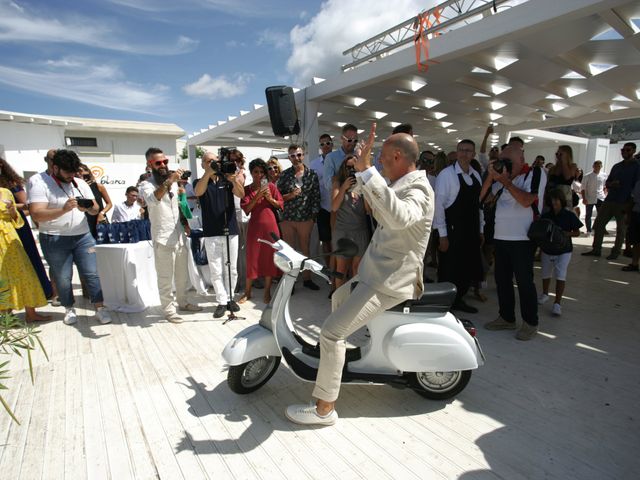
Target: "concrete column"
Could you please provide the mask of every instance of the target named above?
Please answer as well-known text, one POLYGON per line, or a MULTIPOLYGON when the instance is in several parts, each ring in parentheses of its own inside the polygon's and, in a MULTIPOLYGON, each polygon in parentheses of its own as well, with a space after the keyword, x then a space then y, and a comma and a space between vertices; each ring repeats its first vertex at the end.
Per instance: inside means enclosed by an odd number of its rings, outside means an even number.
POLYGON ((319 132, 318 125, 318 103, 316 102, 307 101, 306 104, 301 106, 302 118, 301 128, 302 136, 302 142, 305 148, 305 162, 307 165, 318 156, 319 152, 318 143, 319 132))
POLYGON ((196 145, 188 144, 187 146, 188 154, 189 168, 191 171, 194 178, 197 177, 198 167, 198 160, 196 157, 196 145))

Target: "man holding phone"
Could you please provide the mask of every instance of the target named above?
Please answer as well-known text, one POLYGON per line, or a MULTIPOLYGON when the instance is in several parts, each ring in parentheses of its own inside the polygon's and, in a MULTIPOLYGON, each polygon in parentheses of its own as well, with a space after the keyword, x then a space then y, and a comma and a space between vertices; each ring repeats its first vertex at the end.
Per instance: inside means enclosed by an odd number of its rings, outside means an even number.
POLYGON ((220 170, 220 166, 217 156, 209 151, 203 155, 201 165, 204 170, 203 177, 194 181, 194 191, 201 205, 204 243, 211 275, 211 282, 216 292, 216 297, 218 304, 214 312, 214 318, 219 318, 223 316, 228 308, 233 312, 239 311, 239 306, 233 299, 233 295, 237 281, 238 239, 239 232, 234 200, 234 196, 240 199, 244 197, 244 190, 243 179, 235 174, 223 174, 220 170), (228 270, 226 266, 229 260, 231 268, 231 278, 229 281, 228 270), (229 248, 227 249, 225 226, 228 230, 229 240, 229 248))
POLYGON ((51 268, 51 274, 57 286, 59 299, 66 310, 64 319, 64 323, 69 325, 77 322, 72 287, 72 264, 76 264, 79 274, 87 287, 91 301, 96 306, 96 315, 101 324, 111 323, 110 313, 104 308, 101 286, 97 270, 94 238, 90 233, 85 214, 97 215, 99 210, 90 188, 82 179, 74 178, 80 164, 80 160, 74 151, 60 149, 53 156, 50 174, 41 175, 41 181, 31 183, 28 195, 29 209, 32 217, 38 224, 40 233, 39 238, 44 256, 51 268))
POLYGON ((189 286, 188 277, 188 261, 189 249, 184 225, 186 221, 180 214, 178 198, 178 182, 184 172, 181 168, 171 172, 168 166, 169 160, 160 148, 152 147, 145 152, 147 164, 151 169, 151 176, 139 185, 139 189, 147 205, 150 220, 159 295, 166 320, 172 323, 182 323, 182 317, 177 313, 177 309, 190 312, 197 312, 202 310, 199 306, 189 303, 187 292, 189 286), (173 288, 174 283, 176 293, 174 302, 173 288))

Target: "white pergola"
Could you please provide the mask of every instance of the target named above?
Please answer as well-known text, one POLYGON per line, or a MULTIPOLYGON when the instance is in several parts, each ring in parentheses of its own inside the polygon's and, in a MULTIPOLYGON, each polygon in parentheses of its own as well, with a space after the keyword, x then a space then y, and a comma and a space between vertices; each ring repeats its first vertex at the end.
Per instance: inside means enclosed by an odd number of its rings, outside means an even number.
POLYGON ((480 141, 488 124, 494 122, 497 135, 491 139, 495 143, 504 142, 509 132, 640 117, 640 28, 640 2, 625 0, 529 0, 507 8, 510 2, 501 2, 501 9, 495 14, 488 9, 473 19, 464 19, 429 40, 429 70, 418 72, 413 44, 376 56, 329 79, 314 79, 314 84, 295 93, 302 126, 300 138, 284 139, 273 136, 266 106, 257 106, 188 136, 191 155, 197 145, 230 145, 275 148, 286 146, 293 139, 315 151, 319 133, 338 135, 343 123, 353 123, 362 131, 367 131, 374 120, 378 123, 378 140, 387 137, 395 125, 407 122, 412 124, 422 149, 452 149, 458 139, 469 138, 480 141))

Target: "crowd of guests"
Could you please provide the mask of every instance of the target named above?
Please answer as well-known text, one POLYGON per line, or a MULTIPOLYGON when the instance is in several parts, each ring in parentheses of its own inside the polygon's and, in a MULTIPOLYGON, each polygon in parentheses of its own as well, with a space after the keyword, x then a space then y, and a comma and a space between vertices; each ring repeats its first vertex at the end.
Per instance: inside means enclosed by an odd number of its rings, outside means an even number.
MULTIPOLYGON (((170 170, 168 157, 157 147, 146 151, 146 170, 136 186, 127 187, 125 200, 114 205, 105 187, 98 183, 72 150, 49 150, 46 170, 30 178, 27 186, 6 161, 0 159, 0 240, 4 288, 11 291, 9 310, 25 309, 27 320, 48 320, 35 310, 53 298, 65 307, 64 323, 77 322, 71 285, 73 263, 77 268, 87 295, 95 306, 99 321, 106 324, 112 320, 104 306, 94 250, 97 226, 107 221, 107 212, 113 209, 111 222, 125 222, 147 217, 150 221, 161 306, 168 322, 182 323, 180 312, 198 312, 202 308, 189 301, 188 257, 191 253, 188 236, 198 229, 206 259, 216 297, 215 318, 240 310, 240 305, 253 297, 253 289, 263 288, 263 302, 270 303, 273 285, 281 274, 274 264, 272 248, 257 241, 275 231, 304 255, 310 255, 312 233, 316 225, 321 248, 332 268, 345 276, 335 280, 332 291, 356 274, 377 223, 369 205, 356 189, 355 163, 359 154, 358 129, 347 123, 342 129, 337 149, 329 133, 318 138, 320 155, 306 163, 304 147, 292 143, 287 150, 292 167, 284 169, 276 157, 252 160, 245 168, 245 158, 239 149, 230 149, 223 158, 206 151, 201 160, 203 175, 192 180, 184 170, 170 170), (359 248, 353 259, 331 254, 339 238, 350 238, 359 248), (38 226, 41 250, 50 268, 48 276, 26 218, 29 214, 38 226), (199 209, 199 225, 190 222, 194 209, 199 209)), ((559 145, 553 164, 538 155, 530 166, 524 160, 524 141, 513 136, 507 144, 487 150, 487 139, 493 132, 489 126, 477 153, 475 141, 464 139, 452 153, 423 151, 416 166, 425 173, 434 191, 435 210, 432 233, 423 263, 437 268, 437 280, 455 283, 458 292, 452 309, 470 313, 479 311, 464 298, 471 289, 476 300, 487 301, 482 289, 493 266, 499 302, 499 317, 485 326, 490 330, 515 329, 515 295, 512 280, 516 279, 523 323, 516 336, 525 341, 537 333, 538 307, 548 301, 551 279, 555 277, 554 315, 559 315, 571 254, 571 242, 564 253, 551 255, 541 251, 542 291, 538 296, 532 275, 536 247, 526 235, 533 219, 541 215, 559 226, 570 237, 580 236, 579 201, 586 209, 586 235, 593 233, 593 249, 582 254, 599 257, 607 223, 614 217, 617 223, 615 244, 607 259, 615 259, 622 253, 632 256, 632 263, 622 270, 637 271, 640 249, 640 168, 632 142, 621 149, 622 159, 606 176, 599 160, 585 176, 576 166, 570 145, 559 145), (598 215, 592 226, 594 208, 598 215)), ((306 271, 301 286, 315 291, 320 289, 306 271)), ((414 134, 410 125, 401 124, 392 133, 414 134)), ((424 276, 425 283, 435 280, 424 276)))

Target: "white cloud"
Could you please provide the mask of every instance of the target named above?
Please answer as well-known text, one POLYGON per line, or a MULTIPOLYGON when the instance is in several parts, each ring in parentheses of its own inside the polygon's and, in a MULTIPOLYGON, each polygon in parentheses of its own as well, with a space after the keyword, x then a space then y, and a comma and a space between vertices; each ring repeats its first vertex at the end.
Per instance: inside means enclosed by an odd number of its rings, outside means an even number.
POLYGON ((320 11, 305 24, 294 27, 289 35, 293 51, 287 62, 287 70, 293 75, 300 86, 309 84, 313 76, 329 78, 338 74, 342 64, 348 63, 349 59, 342 55, 343 51, 379 33, 404 21, 424 10, 430 8, 440 2, 435 0, 397 0, 391 3, 381 1, 353 0, 346 2, 342 0, 329 0, 322 4, 320 11))
POLYGON ((289 35, 284 32, 270 29, 266 29, 259 33, 258 38, 256 42, 258 46, 272 46, 277 49, 283 49, 287 47, 289 43, 289 35))
POLYGON ((190 84, 185 85, 183 89, 189 96, 202 97, 211 99, 226 98, 230 98, 245 93, 248 84, 253 75, 247 74, 241 75, 237 73, 234 78, 230 79, 223 75, 218 77, 212 77, 208 74, 203 74, 198 80, 190 84))
POLYGON ((198 45, 198 41, 185 36, 180 36, 173 42, 155 42, 147 44, 139 44, 127 38, 127 34, 116 25, 104 20, 97 22, 95 18, 77 15, 53 15, 45 11, 35 12, 8 0, 0 0, 0 42, 5 43, 34 42, 79 44, 108 50, 155 55, 167 55, 178 54, 192 51, 198 45))
POLYGON ((88 58, 66 57, 58 60, 47 60, 32 70, 22 69, 0 65, 0 82, 15 88, 26 90, 43 95, 67 99, 111 109, 151 113, 157 113, 160 108, 166 107, 168 86, 154 84, 139 84, 127 81, 118 67, 113 65, 97 64, 88 58))

